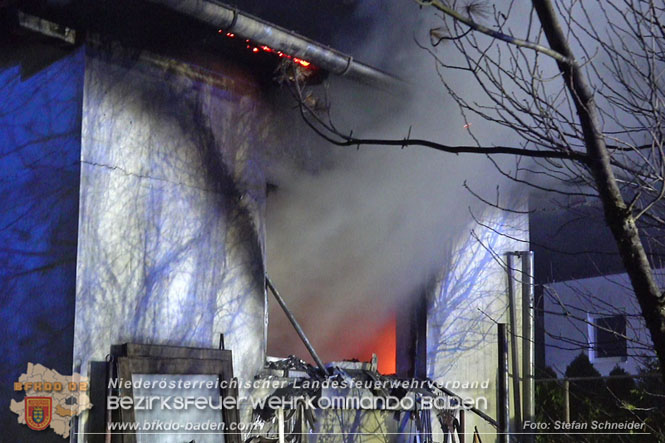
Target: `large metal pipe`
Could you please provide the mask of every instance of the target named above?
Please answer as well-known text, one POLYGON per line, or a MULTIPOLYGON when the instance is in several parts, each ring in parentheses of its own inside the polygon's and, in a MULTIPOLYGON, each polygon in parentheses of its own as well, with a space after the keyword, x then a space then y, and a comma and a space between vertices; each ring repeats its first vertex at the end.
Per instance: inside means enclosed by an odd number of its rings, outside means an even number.
MULTIPOLYGON (((534 255, 533 251, 525 251, 521 253, 522 261, 522 337, 522 348, 523 366, 522 370, 523 380, 522 386, 523 392, 523 420, 533 422, 535 415, 535 320, 534 305, 535 301, 534 290, 534 255)), ((528 443, 534 441, 534 434, 529 434, 524 436, 524 441, 528 443)))
POLYGON ((503 323, 499 323, 497 332, 498 344, 498 426, 497 430, 498 438, 499 443, 507 443, 509 440, 509 426, 510 414, 508 372, 508 347, 506 331, 506 325, 503 323))
POLYGON ((510 334, 513 390, 515 421, 515 431, 520 432, 522 423, 521 416, 520 379, 520 368, 518 350, 518 336, 517 332, 518 328, 517 322, 516 305, 516 287, 515 282, 517 281, 514 274, 515 266, 514 258, 520 253, 508 253, 507 259, 508 269, 509 309, 510 334))
POLYGON ((355 60, 350 56, 256 17, 241 11, 234 7, 213 0, 147 0, 153 3, 158 4, 193 18, 227 32, 231 32, 242 38, 249 39, 259 44, 263 44, 292 56, 306 60, 323 69, 334 74, 349 77, 366 83, 384 87, 388 87, 397 83, 396 78, 384 72, 355 60))
POLYGON ((310 354, 321 370, 326 374, 329 374, 327 369, 311 344, 295 317, 288 308, 285 302, 276 289, 267 275, 266 276, 266 284, 275 297, 278 303, 293 326, 310 354))

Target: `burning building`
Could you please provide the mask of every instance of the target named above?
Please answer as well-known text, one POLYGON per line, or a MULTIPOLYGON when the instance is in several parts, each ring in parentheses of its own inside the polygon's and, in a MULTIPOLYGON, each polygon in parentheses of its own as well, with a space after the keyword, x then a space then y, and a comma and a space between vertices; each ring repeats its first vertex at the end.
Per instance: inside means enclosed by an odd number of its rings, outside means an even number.
MULTIPOLYGON (((2 398, 14 398, 12 388, 29 363, 37 362, 64 375, 74 372, 90 379, 92 408, 71 421, 71 441, 100 441, 112 435, 105 423, 125 416, 109 412, 108 397, 115 394, 140 395, 136 387, 128 393, 108 380, 144 375, 224 375, 224 379, 282 381, 281 391, 241 383, 224 391, 227 396, 260 395, 292 398, 313 389, 303 387, 303 380, 346 382, 333 388, 314 388, 317 399, 337 393, 350 399, 355 380, 361 382, 355 394, 365 398, 408 398, 416 405, 428 398, 450 399, 456 394, 487 398, 481 407, 470 406, 460 415, 458 399, 437 408, 433 415, 417 406, 338 407, 328 414, 314 413, 303 406, 261 409, 240 407, 224 420, 251 420, 253 414, 275 426, 270 431, 225 433, 227 439, 299 439, 344 440, 352 438, 386 441, 416 435, 428 441, 442 441, 450 434, 469 439, 475 427, 484 441, 494 439, 500 407, 498 390, 496 322, 522 325, 519 289, 514 292, 511 305, 506 294, 511 281, 495 255, 521 248, 529 233, 525 216, 488 211, 481 217, 487 225, 470 236, 464 228, 449 242, 444 263, 415 278, 420 284, 375 335, 377 342, 349 357, 368 358, 385 346, 381 361, 325 363, 312 352, 311 365, 296 358, 268 358, 268 304, 271 296, 266 283, 266 211, 269 183, 265 170, 271 153, 294 140, 283 116, 290 108, 273 93, 281 65, 312 83, 334 75, 381 90, 397 82, 393 77, 338 51, 218 2, 161 0, 80 6, 77 2, 34 2, 2 8, 4 46, 0 82, 4 98, 0 107, 3 170, 3 286, 3 340, 2 398), (386 374, 395 373, 403 379, 431 380, 429 384, 404 387, 386 374)), ((2 410, 2 427, 19 441, 32 441, 34 433, 17 422, 15 411, 2 410)), ((521 333, 513 329, 513 366, 521 360, 521 333)), ((308 305, 288 303, 301 321, 308 305)), ((144 437, 117 435, 123 441, 143 441, 144 437)), ((61 441, 62 435, 43 434, 45 440, 61 441)), ((308 333, 317 319, 303 319, 308 333)), ((151 441, 178 441, 162 435, 151 441)))

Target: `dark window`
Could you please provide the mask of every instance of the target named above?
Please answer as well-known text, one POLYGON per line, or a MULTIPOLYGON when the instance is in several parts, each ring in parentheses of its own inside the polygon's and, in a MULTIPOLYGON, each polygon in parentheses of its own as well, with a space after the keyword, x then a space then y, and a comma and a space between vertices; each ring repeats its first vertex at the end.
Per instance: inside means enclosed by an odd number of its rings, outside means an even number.
POLYGON ((593 321, 593 338, 592 345, 595 358, 622 357, 626 357, 627 353, 627 346, 625 337, 626 331, 626 317, 621 315, 606 317, 596 317, 593 321))

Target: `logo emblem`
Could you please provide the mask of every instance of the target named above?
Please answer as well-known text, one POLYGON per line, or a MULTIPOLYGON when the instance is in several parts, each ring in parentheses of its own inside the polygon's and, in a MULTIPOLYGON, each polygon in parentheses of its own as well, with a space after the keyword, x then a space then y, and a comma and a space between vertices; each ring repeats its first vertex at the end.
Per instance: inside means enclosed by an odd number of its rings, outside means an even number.
POLYGON ((46 429, 50 424, 52 416, 52 397, 25 397, 25 418, 27 426, 32 430, 39 431, 46 429))

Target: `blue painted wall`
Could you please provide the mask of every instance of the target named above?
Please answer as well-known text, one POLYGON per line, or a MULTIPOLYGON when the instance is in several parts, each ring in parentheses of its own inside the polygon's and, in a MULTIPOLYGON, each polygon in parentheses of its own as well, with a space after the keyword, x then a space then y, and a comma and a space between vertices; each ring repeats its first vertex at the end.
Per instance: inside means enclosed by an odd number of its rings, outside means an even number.
POLYGON ((83 94, 84 57, 81 49, 65 53, 58 49, 36 44, 27 44, 10 49, 3 48, 0 58, 0 354, 0 427, 3 441, 64 441, 50 430, 40 433, 37 440, 35 432, 17 423, 17 416, 9 410, 10 399, 22 400, 23 393, 13 393, 13 383, 25 370, 28 362, 40 363, 68 375, 72 370, 80 166, 81 128, 81 109, 83 94), (29 74, 20 59, 30 60, 29 74))

